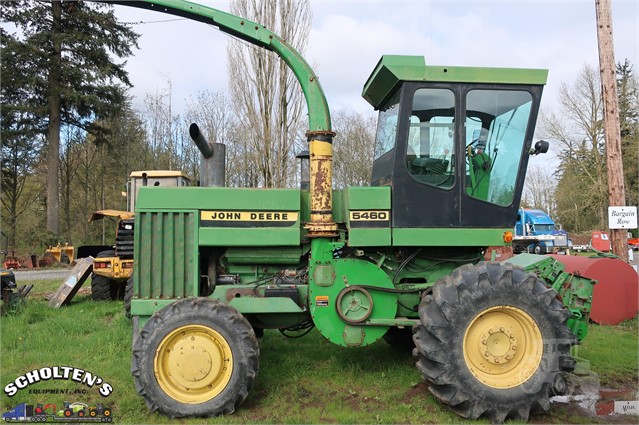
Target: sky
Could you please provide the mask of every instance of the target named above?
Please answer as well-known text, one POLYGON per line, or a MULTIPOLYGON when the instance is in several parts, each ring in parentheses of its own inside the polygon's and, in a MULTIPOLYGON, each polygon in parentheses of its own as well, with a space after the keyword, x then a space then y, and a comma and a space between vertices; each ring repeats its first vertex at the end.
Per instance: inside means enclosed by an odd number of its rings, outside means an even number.
MULTIPOLYGON (((543 68, 549 69, 549 78, 542 102, 542 110, 557 110, 561 82, 571 84, 584 65, 598 66, 598 56, 594 0, 428 1, 363 1, 311 0, 313 15, 310 36, 304 57, 315 69, 326 94, 331 110, 347 109, 366 114, 374 114, 371 106, 360 97, 364 83, 383 54, 423 55, 428 65, 543 68)), ((121 21, 134 22, 133 28, 141 34, 140 47, 128 61, 127 67, 133 87, 136 106, 141 107, 146 93, 163 93, 171 86, 173 111, 182 112, 188 100, 202 90, 218 91, 227 89, 226 47, 230 37, 212 26, 160 13, 123 6, 115 6, 116 15, 121 21)), ((634 66, 635 72, 639 72, 639 0, 612 0, 612 11, 615 58, 617 62, 628 58, 634 66)), ((195 2, 225 11, 229 10, 229 1, 199 0, 195 2)))

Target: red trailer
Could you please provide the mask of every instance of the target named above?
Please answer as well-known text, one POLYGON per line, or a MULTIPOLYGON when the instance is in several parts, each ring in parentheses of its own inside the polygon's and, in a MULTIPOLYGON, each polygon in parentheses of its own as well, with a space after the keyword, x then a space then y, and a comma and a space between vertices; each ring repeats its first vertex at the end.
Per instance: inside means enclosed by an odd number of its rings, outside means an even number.
POLYGON ((595 249, 602 252, 611 252, 611 243, 609 237, 607 233, 602 231, 593 231, 591 238, 591 246, 595 249))

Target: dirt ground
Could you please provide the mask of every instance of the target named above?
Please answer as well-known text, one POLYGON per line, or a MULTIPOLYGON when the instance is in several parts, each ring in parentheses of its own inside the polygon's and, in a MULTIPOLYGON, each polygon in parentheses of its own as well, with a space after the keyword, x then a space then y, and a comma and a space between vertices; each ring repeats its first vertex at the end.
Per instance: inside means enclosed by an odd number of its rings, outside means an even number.
POLYGON ((587 423, 606 424, 639 424, 639 417, 634 415, 614 414, 614 406, 616 401, 635 401, 639 399, 639 384, 636 380, 630 379, 609 383, 605 386, 600 386, 598 378, 584 377, 584 391, 577 391, 574 398, 579 399, 568 403, 557 402, 552 404, 551 410, 546 414, 531 418, 531 423, 552 423, 577 422, 573 418, 585 419, 587 423), (594 397, 584 400, 578 400, 584 396, 580 393, 588 393, 594 397))

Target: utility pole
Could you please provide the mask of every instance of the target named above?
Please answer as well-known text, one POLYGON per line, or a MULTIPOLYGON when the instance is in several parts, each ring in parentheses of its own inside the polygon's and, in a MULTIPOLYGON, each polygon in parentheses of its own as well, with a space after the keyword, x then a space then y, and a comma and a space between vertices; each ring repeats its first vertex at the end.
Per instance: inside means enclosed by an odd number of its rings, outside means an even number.
MULTIPOLYGON (((611 0, 595 0, 596 10, 597 32, 604 115, 604 134, 607 158, 609 206, 625 206, 625 191, 624 186, 618 99, 616 79, 616 65, 614 57, 614 50, 611 11, 611 0)), ((611 235, 612 252, 627 262, 628 258, 627 247, 627 229, 610 229, 611 235)))

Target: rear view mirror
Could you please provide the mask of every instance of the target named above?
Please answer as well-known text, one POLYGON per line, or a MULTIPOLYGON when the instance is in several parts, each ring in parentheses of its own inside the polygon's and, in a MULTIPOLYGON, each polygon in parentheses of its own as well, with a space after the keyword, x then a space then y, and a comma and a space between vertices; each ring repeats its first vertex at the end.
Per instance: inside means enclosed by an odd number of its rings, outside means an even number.
POLYGON ((534 149, 533 147, 530 151, 530 155, 534 155, 547 153, 549 147, 549 143, 548 142, 543 140, 540 140, 535 143, 534 149))

